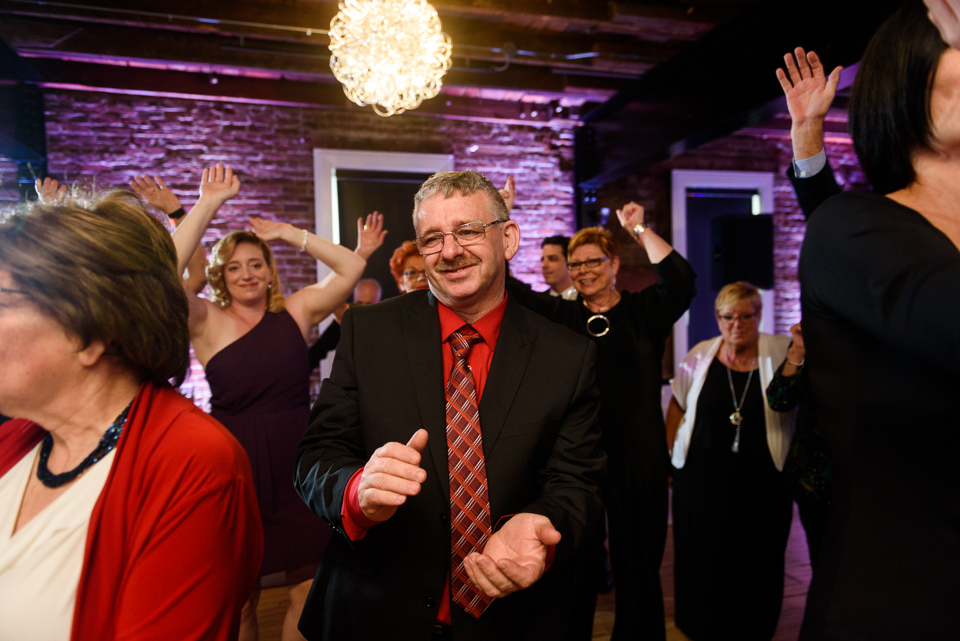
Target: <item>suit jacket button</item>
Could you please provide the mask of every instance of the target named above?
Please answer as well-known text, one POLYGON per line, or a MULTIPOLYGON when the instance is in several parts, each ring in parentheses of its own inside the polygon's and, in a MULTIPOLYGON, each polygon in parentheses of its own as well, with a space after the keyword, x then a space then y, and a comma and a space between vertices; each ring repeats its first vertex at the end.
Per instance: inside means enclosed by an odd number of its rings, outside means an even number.
POLYGON ((424 600, 425 606, 429 608, 433 608, 437 607, 438 603, 436 598, 427 596, 424 600))
POLYGON ((441 522, 445 524, 448 520, 448 518, 447 514, 443 513, 440 513, 439 517, 441 522))

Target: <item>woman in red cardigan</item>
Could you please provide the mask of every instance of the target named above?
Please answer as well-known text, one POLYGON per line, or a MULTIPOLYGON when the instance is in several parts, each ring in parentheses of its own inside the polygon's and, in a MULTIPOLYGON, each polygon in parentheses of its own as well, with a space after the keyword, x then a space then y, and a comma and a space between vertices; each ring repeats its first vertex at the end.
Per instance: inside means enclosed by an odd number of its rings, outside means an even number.
POLYGON ((44 640, 187 639, 236 639, 241 608, 258 574, 262 552, 262 533, 248 459, 232 435, 169 387, 168 379, 182 379, 188 363, 187 302, 176 268, 176 254, 169 234, 131 193, 112 192, 87 203, 37 204, 0 217, 0 413, 17 417, 0 427, 0 638, 44 640))

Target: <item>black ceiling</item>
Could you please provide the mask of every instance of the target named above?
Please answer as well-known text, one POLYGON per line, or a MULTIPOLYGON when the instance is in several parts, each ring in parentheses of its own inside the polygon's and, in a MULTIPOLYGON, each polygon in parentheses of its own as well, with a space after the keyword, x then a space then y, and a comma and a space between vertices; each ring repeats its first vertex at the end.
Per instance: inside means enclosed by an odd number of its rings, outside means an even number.
POLYGON ((774 69, 783 65, 783 55, 798 45, 817 51, 828 71, 837 65, 850 66, 859 60, 871 35, 902 0, 780 0, 759 5, 712 31, 687 50, 649 72, 581 119, 586 126, 577 136, 584 144, 579 180, 582 188, 593 189, 652 164, 787 111, 774 69))

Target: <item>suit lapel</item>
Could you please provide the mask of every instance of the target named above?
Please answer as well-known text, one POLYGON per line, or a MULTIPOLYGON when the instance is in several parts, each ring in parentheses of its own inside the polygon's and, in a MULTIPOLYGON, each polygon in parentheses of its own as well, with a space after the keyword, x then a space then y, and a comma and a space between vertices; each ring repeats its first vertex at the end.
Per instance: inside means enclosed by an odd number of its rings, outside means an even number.
POLYGON ((497 342, 493 359, 486 381, 480 405, 480 415, 485 457, 492 453, 516 395, 530 358, 536 338, 536 332, 526 324, 520 304, 508 296, 507 307, 497 342))
POLYGON ((431 459, 446 502, 449 495, 449 486, 446 437, 446 425, 441 345, 439 341, 440 327, 436 298, 429 292, 426 297, 417 296, 416 304, 405 307, 402 315, 403 333, 412 379, 416 394, 422 427, 428 431, 428 444, 423 457, 431 459))

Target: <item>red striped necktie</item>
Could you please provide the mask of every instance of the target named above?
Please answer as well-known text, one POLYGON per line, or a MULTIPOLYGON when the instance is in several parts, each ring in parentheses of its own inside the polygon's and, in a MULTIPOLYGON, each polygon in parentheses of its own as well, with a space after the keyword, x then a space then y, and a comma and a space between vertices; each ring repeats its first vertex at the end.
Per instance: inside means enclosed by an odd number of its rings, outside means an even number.
POLYGON ((470 580, 464 568, 464 558, 474 551, 482 552, 491 533, 491 521, 482 438, 479 420, 479 404, 474 378, 467 359, 473 345, 483 340, 479 333, 468 324, 451 335, 450 340, 454 361, 445 392, 446 398, 447 440, 451 515, 451 568, 450 587, 453 601, 474 618, 479 618, 493 600, 477 588, 470 580))

